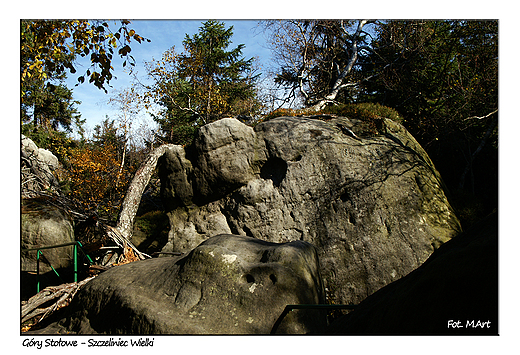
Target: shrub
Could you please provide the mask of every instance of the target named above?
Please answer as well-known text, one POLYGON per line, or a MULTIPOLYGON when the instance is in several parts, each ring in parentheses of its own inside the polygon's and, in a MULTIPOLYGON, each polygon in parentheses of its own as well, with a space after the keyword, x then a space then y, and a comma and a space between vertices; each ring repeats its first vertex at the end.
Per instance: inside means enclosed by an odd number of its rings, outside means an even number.
POLYGON ((284 108, 280 108, 276 110, 269 113, 263 117, 264 121, 278 117, 291 117, 300 116, 304 114, 305 110, 289 109, 284 108))
POLYGON ((325 107, 325 108, 319 111, 311 111, 304 109, 290 109, 280 108, 264 116, 264 121, 274 118, 285 116, 292 117, 306 115, 310 115, 331 114, 355 119, 359 119, 367 124, 367 129, 374 131, 371 133, 377 133, 377 121, 386 118, 402 123, 403 119, 396 110, 376 103, 354 103, 352 104, 343 104, 325 107))
POLYGON ((372 121, 376 119, 387 118, 391 119, 397 122, 401 122, 402 118, 396 110, 376 103, 357 103, 353 104, 345 104, 334 106, 329 106, 323 109, 320 113, 331 114, 360 119, 364 121, 372 121))
POLYGON ((121 204, 128 184, 129 176, 127 169, 120 169, 120 162, 117 155, 116 148, 108 143, 101 146, 86 146, 79 148, 74 148, 69 151, 69 168, 66 172, 67 188, 69 197, 81 204, 82 208, 86 211, 95 211, 109 220, 116 219, 121 204))

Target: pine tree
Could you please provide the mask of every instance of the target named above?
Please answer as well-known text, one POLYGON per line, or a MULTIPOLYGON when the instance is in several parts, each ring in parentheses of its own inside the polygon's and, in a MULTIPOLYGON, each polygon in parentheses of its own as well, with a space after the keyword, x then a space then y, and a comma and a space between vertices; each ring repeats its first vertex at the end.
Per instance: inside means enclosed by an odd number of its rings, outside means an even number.
POLYGON ((233 49, 229 49, 233 32, 233 27, 226 29, 224 23, 209 20, 201 25, 199 33, 192 36, 187 34, 183 42, 185 51, 178 55, 173 48, 164 53, 161 60, 147 63, 148 74, 154 81, 154 86, 148 87, 145 96, 159 103, 163 109, 153 117, 159 124, 164 135, 164 140, 178 144, 188 144, 198 127, 226 116, 241 115, 254 115, 259 106, 254 85, 258 75, 251 74, 253 59, 246 60, 242 57, 243 43, 233 49))

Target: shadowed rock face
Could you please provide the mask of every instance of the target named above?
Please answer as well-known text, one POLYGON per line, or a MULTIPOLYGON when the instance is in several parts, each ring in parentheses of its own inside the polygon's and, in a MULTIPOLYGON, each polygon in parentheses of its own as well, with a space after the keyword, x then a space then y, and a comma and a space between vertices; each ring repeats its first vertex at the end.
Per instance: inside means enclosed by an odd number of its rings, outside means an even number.
POLYGON ((366 299, 351 313, 335 321, 328 327, 327 332, 333 334, 434 334, 457 335, 465 334, 480 335, 498 335, 498 217, 496 213, 491 215, 467 231, 444 244, 430 256, 426 262, 408 275, 395 282, 388 285, 366 299))
MULTIPOLYGON (((46 198, 31 198, 22 200, 21 228, 21 249, 30 249, 42 247, 59 245, 74 242, 73 220, 68 212, 55 206, 50 205, 46 198)), ((73 259, 73 245, 63 247, 41 250, 39 266, 39 277, 36 276, 37 266, 37 250, 21 251, 21 294, 23 299, 28 298, 36 293, 36 283, 40 281, 40 290, 50 285, 55 285, 62 281, 55 274, 53 268, 58 271, 60 275, 66 275, 72 271, 73 259)))
POLYGON ((441 178, 426 153, 409 133, 399 124, 386 119, 382 120, 379 134, 368 137, 359 130, 359 120, 339 117, 324 121, 307 117, 281 117, 261 123, 252 128, 234 119, 223 119, 201 127, 192 147, 172 149, 163 156, 159 163, 163 199, 171 225, 168 242, 162 250, 186 252, 210 237, 222 233, 248 236, 271 242, 281 243, 299 240, 313 244, 318 250, 321 272, 329 299, 335 303, 357 303, 387 284, 409 273, 423 263, 436 248, 460 232, 460 225, 445 195, 441 178))
MULTIPOLYGON (((260 334, 269 332, 287 304, 312 304, 323 303, 324 297, 316 250, 310 243, 299 241, 281 244, 271 243, 248 237, 231 235, 220 235, 209 239, 181 258, 166 257, 135 262, 106 271, 85 285, 68 308, 69 315, 43 332, 71 332, 83 334, 260 334)), ((315 311, 290 312, 278 329, 278 333, 304 333, 322 331, 326 325, 325 314, 315 311)))
MULTIPOLYGON (((64 244, 69 243, 74 241, 73 221, 69 213, 64 210, 54 206, 47 204, 44 198, 36 198, 32 199, 24 199, 21 217, 21 249, 27 249, 64 244)), ((40 263, 40 272, 44 273, 52 270, 50 265, 56 269, 66 268, 72 266, 72 246, 53 249, 47 249, 43 251, 44 257, 40 263)), ((36 251, 21 253, 21 263, 22 271, 36 271, 36 251)))

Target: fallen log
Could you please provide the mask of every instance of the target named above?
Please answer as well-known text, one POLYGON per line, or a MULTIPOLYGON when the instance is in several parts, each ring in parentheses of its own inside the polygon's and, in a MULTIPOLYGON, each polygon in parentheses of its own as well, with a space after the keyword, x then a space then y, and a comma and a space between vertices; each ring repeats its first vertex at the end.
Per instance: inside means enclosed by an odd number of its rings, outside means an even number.
POLYGON ((30 298, 28 301, 22 303, 21 320, 21 324, 34 320, 32 324, 23 328, 22 331, 26 331, 36 324, 42 321, 46 317, 59 309, 69 305, 74 296, 81 287, 96 276, 90 277, 79 282, 68 283, 57 286, 50 286, 46 288, 30 298))

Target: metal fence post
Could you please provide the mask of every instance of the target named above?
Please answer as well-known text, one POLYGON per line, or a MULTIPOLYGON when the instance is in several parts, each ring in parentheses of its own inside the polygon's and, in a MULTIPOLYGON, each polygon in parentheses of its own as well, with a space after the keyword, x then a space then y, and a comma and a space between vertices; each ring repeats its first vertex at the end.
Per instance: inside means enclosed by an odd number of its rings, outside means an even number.
MULTIPOLYGON (((74 256, 73 254, 74 271, 73 269, 74 277, 74 282, 77 282, 78 276, 78 260, 77 256, 78 252, 78 245, 92 266, 93 262, 89 255, 84 251, 81 242, 77 241, 56 245, 51 246, 47 246, 25 249, 21 249, 22 252, 37 251, 37 261, 36 259, 37 267, 36 273, 37 275, 37 293, 40 292, 40 255, 43 256, 42 249, 50 249, 68 246, 73 244, 73 250, 74 256)), ((49 265, 56 275, 61 279, 61 277, 54 267, 49 264, 49 265)))
POLYGON ((91 265, 94 263, 93 261, 88 254, 87 255, 83 249, 83 246, 81 242, 80 241, 76 241, 77 244, 79 245, 80 249, 82 252, 86 257, 89 261, 91 265))
POLYGON ((73 247, 73 252, 74 272, 74 282, 77 282, 78 271, 77 264, 77 243, 75 243, 73 247))
POLYGON ((40 285, 40 277, 39 279, 40 271, 40 267, 39 263, 40 257, 40 252, 41 252, 38 248, 37 253, 37 293, 39 293, 40 285))
POLYGON ((292 310, 297 309, 329 309, 327 310, 336 309, 343 309, 354 310, 358 305, 346 304, 337 304, 339 305, 333 304, 293 304, 291 305, 286 305, 286 306, 280 316, 274 324, 270 334, 275 334, 278 328, 287 314, 292 310))

